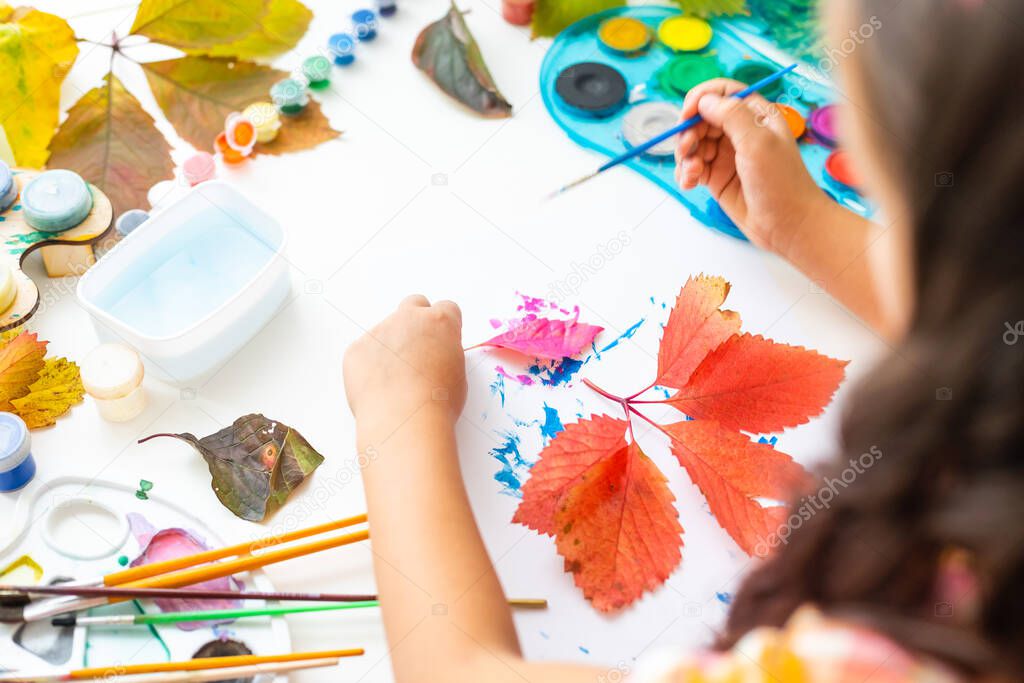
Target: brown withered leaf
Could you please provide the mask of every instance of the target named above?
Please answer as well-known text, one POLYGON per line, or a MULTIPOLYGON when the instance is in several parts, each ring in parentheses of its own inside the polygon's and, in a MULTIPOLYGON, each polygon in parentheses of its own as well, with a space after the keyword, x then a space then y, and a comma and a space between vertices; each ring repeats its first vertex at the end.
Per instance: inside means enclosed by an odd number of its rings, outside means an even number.
MULTIPOLYGON (((275 82, 287 77, 289 73, 260 64, 226 58, 189 56, 184 58, 146 63, 142 65, 157 102, 180 136, 198 149, 213 151, 214 138, 222 131, 228 114, 242 110, 251 103, 269 100, 269 90, 275 82)), ((256 146, 259 153, 276 154, 309 149, 339 136, 340 132, 332 128, 315 100, 311 100, 303 114, 284 118, 278 138, 268 144, 256 146)))
POLYGON ((248 521, 260 521, 284 504, 291 493, 323 462, 324 458, 293 428, 258 414, 250 414, 238 418, 232 425, 206 437, 198 438, 190 433, 174 434, 157 434, 141 439, 139 444, 157 437, 172 437, 189 443, 206 459, 212 478, 212 486, 220 502, 237 516, 248 521))
POLYGON ((102 190, 111 200, 116 216, 126 209, 148 207, 147 193, 154 183, 174 177, 174 166, 170 156, 170 146, 156 127, 153 118, 145 112, 138 101, 113 74, 108 74, 104 84, 86 93, 70 110, 67 118, 52 141, 49 167, 72 169, 102 190))
POLYGON ((426 74, 447 94, 483 116, 493 118, 504 118, 512 115, 512 106, 499 91, 485 62, 478 44, 470 32, 463 15, 453 2, 447 14, 439 20, 429 25, 419 34, 413 48, 412 62, 426 74))

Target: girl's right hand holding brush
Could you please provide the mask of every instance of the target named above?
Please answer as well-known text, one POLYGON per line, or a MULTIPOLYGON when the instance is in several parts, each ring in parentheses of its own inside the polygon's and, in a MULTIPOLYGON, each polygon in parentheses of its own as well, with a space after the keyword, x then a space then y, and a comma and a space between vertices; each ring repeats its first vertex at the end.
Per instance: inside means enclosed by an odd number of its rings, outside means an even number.
POLYGON ((759 247, 786 257, 791 242, 804 230, 820 230, 820 221, 831 209, 830 204, 839 209, 817 186, 804 165, 797 145, 782 115, 762 96, 755 94, 741 100, 731 96, 747 86, 741 82, 716 78, 690 90, 684 101, 681 118, 686 119, 699 113, 705 122, 680 135, 676 152, 676 178, 684 192, 703 184, 748 238, 759 247))
POLYGON ((685 99, 680 118, 686 119, 699 113, 705 121, 680 135, 676 152, 676 178, 684 192, 703 184, 726 213, 756 246, 779 255, 797 267, 819 288, 824 289, 883 334, 894 335, 898 333, 885 316, 881 298, 887 294, 883 283, 873 283, 866 255, 881 228, 837 204, 815 184, 802 159, 799 148, 782 114, 757 93, 741 100, 730 96, 747 86, 729 79, 715 79, 690 90, 685 99))

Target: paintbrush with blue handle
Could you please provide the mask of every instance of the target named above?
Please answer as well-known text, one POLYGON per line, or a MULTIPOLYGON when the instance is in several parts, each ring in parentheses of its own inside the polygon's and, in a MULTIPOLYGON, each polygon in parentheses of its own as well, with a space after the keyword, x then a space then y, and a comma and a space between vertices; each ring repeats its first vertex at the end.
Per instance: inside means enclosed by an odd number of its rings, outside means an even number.
MULTIPOLYGON (((552 198, 580 185, 604 172, 638 156, 667 139, 685 132, 703 121, 702 115, 697 114, 638 146, 634 147, 600 166, 597 170, 574 181, 548 196, 552 198)), ((738 99, 743 99, 775 82, 796 69, 798 65, 795 63, 774 73, 738 92, 732 96, 738 99)))

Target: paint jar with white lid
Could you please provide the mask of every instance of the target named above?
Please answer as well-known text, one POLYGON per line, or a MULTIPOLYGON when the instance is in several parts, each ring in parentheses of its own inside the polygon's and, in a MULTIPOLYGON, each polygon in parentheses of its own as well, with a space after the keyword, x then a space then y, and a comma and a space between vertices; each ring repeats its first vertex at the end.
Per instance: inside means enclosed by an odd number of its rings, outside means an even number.
POLYGON ((31 452, 31 439, 25 422, 15 414, 0 411, 0 492, 9 492, 19 490, 30 482, 36 473, 36 464, 31 452))
POLYGON ((145 409, 147 401, 142 383, 144 375, 144 366, 136 351, 126 345, 117 343, 106 343, 95 348, 84 360, 81 365, 81 378, 86 392, 93 398, 102 417, 110 422, 124 422, 134 419, 145 409))

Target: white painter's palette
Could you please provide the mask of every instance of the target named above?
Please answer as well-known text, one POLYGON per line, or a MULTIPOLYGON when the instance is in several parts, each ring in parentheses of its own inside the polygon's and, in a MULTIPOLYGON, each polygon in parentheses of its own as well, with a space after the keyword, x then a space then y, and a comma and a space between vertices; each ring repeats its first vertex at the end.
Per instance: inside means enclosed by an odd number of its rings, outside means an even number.
MULTIPOLYGON (((74 477, 63 477, 45 483, 35 482, 22 496, 5 537, 0 537, 0 573, 27 555, 42 569, 41 585, 58 581, 95 579, 123 568, 118 558, 135 559, 143 550, 129 531, 128 514, 142 515, 155 529, 183 528, 215 549, 226 544, 214 531, 184 508, 150 493, 148 501, 137 499, 133 485, 74 477)), ((203 645, 222 637, 242 642, 256 655, 291 652, 289 630, 283 618, 256 617, 220 626, 184 631, 173 625, 155 626, 157 636, 147 626, 55 628, 46 621, 30 625, 0 624, 0 670, 37 672, 190 659, 203 645)), ((273 591, 273 586, 262 571, 237 576, 248 590, 273 591)), ((139 614, 137 603, 127 602, 91 610, 91 614, 139 614)), ((26 565, 1 579, 0 583, 32 580, 31 565, 26 565)), ((149 613, 158 609, 148 601, 141 607, 149 613)), ((260 601, 247 601, 245 606, 260 607, 260 601)))

